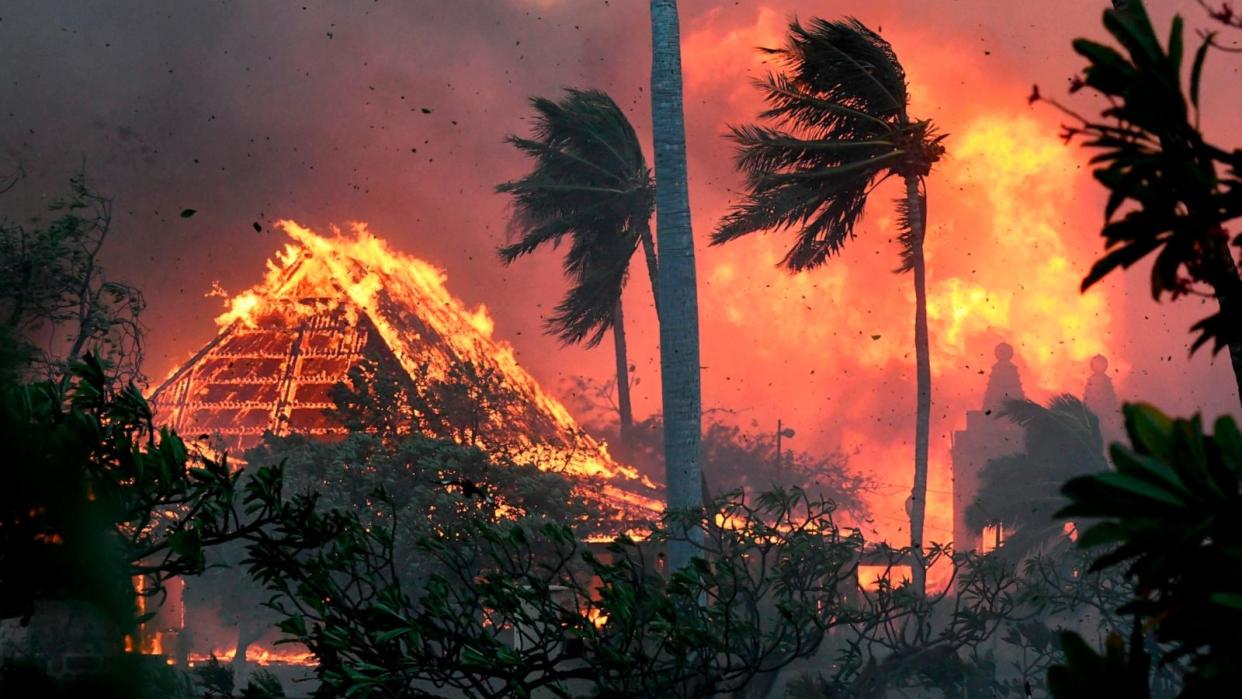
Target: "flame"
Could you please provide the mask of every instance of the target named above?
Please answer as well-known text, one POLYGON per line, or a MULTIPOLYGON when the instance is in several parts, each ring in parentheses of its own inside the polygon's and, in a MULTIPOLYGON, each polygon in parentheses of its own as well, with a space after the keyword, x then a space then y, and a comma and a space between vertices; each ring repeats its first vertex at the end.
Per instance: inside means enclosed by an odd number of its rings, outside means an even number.
POLYGON ((235 297, 229 301, 229 310, 217 317, 216 321, 218 325, 223 326, 231 325, 235 322, 241 322, 250 327, 255 327, 255 315, 261 305, 261 299, 255 292, 245 292, 235 297))
MULTIPOLYGON (((305 667, 314 667, 317 663, 314 654, 302 646, 295 644, 288 644, 281 648, 270 648, 260 645, 251 645, 246 650, 246 662, 264 666, 275 665, 285 665, 305 667)), ((236 656, 236 646, 231 647, 217 647, 210 653, 191 653, 187 659, 190 667, 209 662, 213 655, 220 663, 232 663, 236 656)))
POLYGON ((658 512, 660 501, 617 485, 627 484, 651 491, 657 486, 632 467, 614 461, 604 446, 584 434, 563 404, 551 396, 518 364, 513 347, 493 338, 494 322, 484 305, 471 310, 446 290, 446 273, 426 262, 392 249, 361 223, 353 223, 346 234, 334 228, 334 236, 323 236, 289 219, 275 225, 292 239, 268 264, 263 282, 228 299, 226 311, 215 319, 223 333, 234 327, 258 328, 273 317, 289 328, 334 309, 365 316, 404 368, 414 377, 425 371, 430 379, 445 379, 457 363, 468 361, 481 369, 495 370, 526 403, 534 406, 539 420, 551 419, 554 443, 544 443, 549 434, 528 434, 513 430, 514 415, 494 413, 489 417, 497 432, 514 437, 522 446, 515 458, 575 477, 603 479, 605 496, 625 506, 658 512))
POLYGON ((912 569, 910 565, 866 564, 860 564, 857 568, 857 579, 859 587, 866 592, 875 592, 879 590, 882 584, 886 584, 892 588, 896 588, 909 583, 912 579, 912 569))
MULTIPOLYGON (((1099 203, 1083 153, 1060 142, 1055 116, 1028 110, 1024 99, 1030 79, 1001 73, 1007 66, 993 59, 982 61, 973 49, 884 20, 883 32, 900 54, 909 77, 912 113, 933 118, 948 136, 948 156, 927 179, 930 203, 926 249, 933 391, 929 489, 925 541, 949 542, 952 529, 951 434, 963 425, 966 411, 979 408, 997 342, 1013 344, 1027 396, 1040 401, 1050 394, 1081 391, 1092 355, 1107 354, 1118 382, 1131 372, 1113 335, 1121 326, 1115 288, 1079 294, 1079 284, 1099 250, 1099 203)), ((902 545, 910 539, 905 505, 912 477, 914 408, 913 290, 909 275, 896 275, 898 223, 891 201, 903 193, 890 182, 871 194, 867 214, 841 256, 821 268, 793 276, 778 267, 793 234, 778 232, 753 236, 725 246, 700 248, 704 406, 747 409, 760 424, 775 424, 778 418, 799 427, 798 449, 842 451, 877 481, 880 491, 865 495, 875 521, 863 528, 867 538, 902 545)), ((720 139, 720 124, 751 124, 765 107, 761 93, 739 75, 758 78, 774 68, 768 57, 749 48, 782 45, 790 10, 771 1, 743 10, 712 10, 687 20, 684 32, 687 124, 701 124, 686 135, 697 175, 690 184, 698 239, 736 202, 741 179, 720 139)), ((875 27, 885 12, 877 9, 868 20, 875 27)), ((647 362, 638 343, 630 355, 647 362)))
MULTIPOLYGON (((967 127, 954 143, 955 162, 946 167, 945 178, 950 186, 969 186, 984 196, 991 215, 981 223, 987 228, 988 263, 975 265, 971 280, 956 275, 935 284, 929 298, 929 317, 936 323, 936 360, 943 362, 967 357, 967 341, 1001 328, 1026 365, 1026 379, 1039 386, 1054 387, 1062 383, 1070 368, 1108 350, 1102 331, 1112 319, 1105 295, 1079 293, 1078 287, 1089 256, 1072 247, 1064 221, 1063 203, 1072 199, 1081 155, 1066 148, 1032 117, 982 116, 967 127)), ((959 252, 948 240, 934 249, 940 256, 959 252)))

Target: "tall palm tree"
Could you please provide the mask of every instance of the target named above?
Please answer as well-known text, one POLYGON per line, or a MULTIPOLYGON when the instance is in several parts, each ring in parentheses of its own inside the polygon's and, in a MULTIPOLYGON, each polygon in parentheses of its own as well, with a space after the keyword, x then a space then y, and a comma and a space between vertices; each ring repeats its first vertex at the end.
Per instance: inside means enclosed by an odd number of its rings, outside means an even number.
POLYGON ((966 518, 969 525, 977 531, 988 525, 1003 527, 1006 532, 1003 552, 1009 556, 1020 557, 1048 542, 1056 540, 1063 530, 1063 522, 1055 517, 1056 512, 1071 503, 1061 492, 1061 486, 1072 478, 1104 472, 1109 469, 1104 450, 1104 440, 1097 416, 1079 399, 1070 395, 1061 395, 1051 400, 1046 407, 1030 401, 1009 401, 1001 413, 1025 429, 1023 452, 987 461, 980 473, 980 489, 967 509, 966 518))
POLYGON ((794 20, 785 48, 762 50, 775 56, 783 67, 759 82, 769 108, 760 115, 775 126, 746 125, 732 128, 732 138, 740 145, 736 163, 746 176, 746 198, 726 215, 713 235, 712 244, 721 244, 759 230, 795 229, 797 238, 781 264, 795 272, 823 265, 851 238, 870 194, 879 183, 893 176, 903 179, 906 194, 899 202, 902 256, 899 272, 913 272, 916 299, 915 334, 917 377, 917 411, 913 486, 910 504, 911 543, 919 560, 914 567, 916 589, 923 589, 922 543, 927 481, 931 383, 923 246, 926 220, 926 193, 924 178, 945 151, 931 121, 912 119, 908 112, 909 96, 904 72, 891 45, 856 19, 831 22, 814 18, 806 27, 794 20))
MULTIPOLYGON (((653 51, 651 88, 656 189, 655 196, 658 226, 660 347, 668 506, 675 509, 695 507, 702 503, 703 483, 701 468, 701 395, 696 274, 688 192, 678 12, 676 0, 651 0, 652 44, 653 51)), ((694 550, 689 543, 669 546, 668 568, 676 570, 689 563, 694 550)))
POLYGON ((627 444, 633 426, 628 363, 621 295, 633 255, 640 242, 645 250, 654 293, 657 288, 656 258, 649 223, 653 208, 654 185, 634 129, 615 102, 603 91, 570 89, 559 102, 543 98, 531 99, 536 113, 533 139, 510 136, 507 140, 532 158, 535 166, 526 177, 499 185, 497 191, 513 195, 511 242, 498 250, 506 265, 546 244, 558 245, 568 236, 570 241, 563 268, 573 285, 547 322, 548 330, 567 344, 598 345, 610 328, 614 338, 621 439, 627 444))

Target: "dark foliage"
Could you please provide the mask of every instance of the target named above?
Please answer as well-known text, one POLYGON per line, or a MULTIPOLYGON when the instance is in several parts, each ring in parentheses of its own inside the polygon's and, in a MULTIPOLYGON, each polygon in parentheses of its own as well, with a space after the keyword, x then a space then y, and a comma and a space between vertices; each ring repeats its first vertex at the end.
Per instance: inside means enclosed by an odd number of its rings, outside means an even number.
POLYGON ((550 331, 567 343, 598 344, 613 324, 632 256, 640 242, 650 246, 648 222, 654 208, 654 185, 634 129, 614 101, 602 91, 570 89, 559 102, 540 97, 530 100, 536 112, 533 138, 509 137, 508 141, 532 159, 535 168, 523 178, 500 185, 496 191, 513 195, 512 242, 499 250, 506 265, 546 244, 558 245, 568 236, 569 244, 563 267, 573 286, 547 322, 550 331))
MULTIPOLYGON (((867 512, 863 497, 876 488, 874 482, 851 466, 848 456, 844 452, 814 453, 793 448, 796 443, 786 439, 779 459, 776 450, 774 424, 772 432, 762 431, 755 421, 740 425, 732 411, 717 408, 704 411, 701 468, 710 494, 742 490, 751 495, 778 488, 801 488, 815 498, 832 501, 855 521, 866 520, 867 512)), ((571 407, 591 434, 606 442, 616 457, 653 479, 660 479, 664 471, 664 434, 662 415, 656 414, 636 423, 627 442, 621 443, 616 416, 617 407, 613 399, 615 381, 598 382, 582 377, 573 377, 567 389, 575 400, 571 407)))
MULTIPOLYGON (((1134 584, 1134 593, 1119 612, 1133 615, 1136 625, 1151 632, 1163 649, 1162 664, 1186 663, 1184 697, 1230 696, 1242 680, 1242 492, 1242 434, 1231 417, 1217 419, 1214 434, 1205 434, 1200 418, 1172 419, 1148 405, 1137 404, 1124 409, 1131 447, 1115 444, 1110 452, 1117 470, 1071 480, 1063 489, 1071 503, 1060 516, 1097 520, 1078 540, 1083 548, 1108 547, 1092 564, 1093 570, 1121 567, 1134 584)), ((1112 646, 1125 644, 1119 637, 1101 657, 1075 639, 1065 639, 1068 664, 1050 674, 1050 684, 1064 689, 1058 696, 1087 696, 1074 693, 1073 685, 1111 680, 1115 686, 1147 686, 1149 663, 1141 632, 1132 637, 1128 653, 1112 646)))
POLYGON ((279 469, 260 469, 243 485, 226 462, 191 453, 176 433, 153 427, 151 409, 133 384, 115 391, 100 360, 91 354, 73 368, 72 380, 4 386, 0 404, 0 438, 7 447, 10 483, 0 494, 0 618, 29 619, 39 599, 78 599, 94 603, 123 630, 131 627, 135 613, 134 575, 144 577, 143 594, 158 597, 167 578, 202 572, 205 548, 241 537, 262 526, 274 512, 261 506, 242 506, 240 493, 278 492, 279 469))
MULTIPOLYGON (((711 240, 718 245, 756 231, 776 229, 798 229, 797 239, 783 261, 793 271, 816 267, 838 252, 851 235, 875 184, 893 175, 922 178, 944 151, 930 121, 911 121, 907 114, 908 96, 904 71, 889 43, 855 19, 832 22, 814 18, 808 26, 792 22, 786 48, 764 50, 777 58, 786 69, 758 82, 770 107, 760 116, 775 123, 775 127, 752 125, 733 127, 732 136, 739 146, 737 165, 746 176, 747 198, 724 218, 711 240)), ((904 226, 906 247, 916 243, 910 226, 904 226)), ((901 269, 909 270, 908 254, 901 269)))
POLYGON ((212 655, 207 662, 199 665, 193 669, 193 674, 196 684, 203 688, 206 692, 226 696, 231 696, 235 682, 233 672, 229 665, 220 662, 218 658, 212 655))
POLYGON ((1055 397, 1046 408, 1030 401, 1010 401, 998 419, 1009 418, 1024 428, 1024 450, 1020 453, 991 460, 980 471, 980 490, 966 512, 967 524, 977 530, 989 525, 1000 525, 1005 529, 1004 553, 1008 556, 1021 558, 1042 545, 1064 541, 1063 524, 1053 515, 1068 503, 1059 490, 1071 478, 1106 471, 1109 467, 1104 455, 1104 447, 1098 419, 1079 399, 1069 395, 1055 397))
POLYGON ((141 380, 143 326, 138 319, 146 304, 138 288, 108 277, 99 259, 111 231, 112 201, 94 191, 81 172, 70 179, 70 193, 47 206, 51 221, 32 220, 27 224, 17 223, 6 216, 0 216, 0 342, 3 346, 0 374, 19 374, 24 377, 58 379, 68 376, 71 367, 90 351, 103 359, 114 379, 141 380))
POLYGON ((642 544, 623 536, 601 551, 591 551, 565 526, 474 521, 455 531, 438 531, 420 541, 421 550, 436 571, 420 589, 412 590, 392 566, 402 518, 386 518, 383 526, 370 525, 349 511, 320 512, 312 496, 284 503, 279 526, 262 534, 251 552, 251 570, 275 595, 273 605, 286 617, 281 628, 315 652, 326 692, 354 696, 425 696, 434 688, 448 687, 470 696, 529 696, 538 689, 556 696, 711 696, 736 690, 759 673, 771 672, 816 650, 839 605, 841 591, 851 586, 860 538, 842 535, 832 522, 833 506, 795 492, 766 495, 749 504, 736 495, 714 503, 720 512, 693 517, 705 533, 693 565, 666 578, 661 574, 659 554, 671 533, 686 528, 661 525, 642 544))
POLYGON ((433 378, 423 365, 413 378, 401 367, 374 362, 364 362, 349 368, 347 380, 333 386, 328 393, 335 405, 333 416, 352 432, 376 435, 384 441, 418 435, 477 446, 487 436, 489 449, 500 453, 519 446, 506 443, 492 427, 497 423, 503 423, 503 416, 518 397, 497 369, 478 366, 471 362, 455 363, 442 378, 433 378))
POLYGON ((594 526, 618 516, 616 512, 590 508, 573 494, 573 485, 562 475, 446 440, 413 435, 388 442, 364 433, 354 433, 339 441, 327 442, 302 435, 268 436, 260 446, 247 452, 247 458, 258 463, 285 462, 285 493, 317 493, 320 509, 339 508, 356 512, 366 519, 384 519, 392 506, 416 538, 437 530, 452 532, 477 519, 492 521, 501 516, 570 522, 585 534, 594 526), (383 517, 375 513, 381 502, 374 499, 377 488, 385 492, 383 517))
POLYGON ((0 666, 0 696, 18 699, 80 699, 87 696, 93 699, 162 699, 185 696, 188 690, 187 681, 175 670, 167 666, 160 657, 137 655, 120 655, 101 659, 97 665, 88 670, 80 670, 69 676, 51 677, 41 662, 7 659, 0 666))

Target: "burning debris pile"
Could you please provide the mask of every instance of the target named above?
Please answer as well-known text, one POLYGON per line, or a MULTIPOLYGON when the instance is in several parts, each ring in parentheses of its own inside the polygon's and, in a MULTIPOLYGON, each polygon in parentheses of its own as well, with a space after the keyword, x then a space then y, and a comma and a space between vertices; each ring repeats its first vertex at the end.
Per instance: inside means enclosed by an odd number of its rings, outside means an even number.
POLYGON ((332 439, 348 432, 331 393, 363 367, 387 367, 413 390, 429 381, 454 382, 465 391, 503 391, 506 400, 476 407, 468 439, 479 447, 567 475, 584 495, 636 516, 648 516, 660 509, 657 487, 633 469, 612 460, 605 447, 584 432, 560 402, 548 394, 517 364, 512 347, 491 337, 492 322, 483 306, 473 313, 445 289, 443 273, 426 262, 398 253, 356 223, 351 233, 326 238, 289 220, 277 224, 293 239, 268 265, 265 281, 231 299, 229 310, 216 319, 221 332, 157 388, 151 399, 159 421, 188 436, 218 435, 229 449, 242 450, 257 444, 265 433, 302 433, 332 439))

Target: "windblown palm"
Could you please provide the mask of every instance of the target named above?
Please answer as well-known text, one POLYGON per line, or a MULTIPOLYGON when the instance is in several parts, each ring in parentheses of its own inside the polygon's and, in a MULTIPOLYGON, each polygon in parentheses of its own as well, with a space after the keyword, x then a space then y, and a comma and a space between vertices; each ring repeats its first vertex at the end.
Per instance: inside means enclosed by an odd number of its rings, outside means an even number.
MULTIPOLYGON (((921 551, 927 480, 927 457, 931 386, 923 245, 926 217, 926 197, 923 179, 945 150, 930 121, 911 120, 907 110, 909 99, 905 74, 890 44, 855 19, 832 22, 814 18, 807 27, 793 21, 785 48, 763 50, 777 57, 784 69, 759 82, 769 106, 760 116, 775 126, 746 125, 732 128, 732 137, 739 145, 738 166, 746 175, 747 197, 722 220, 711 241, 718 245, 759 230, 793 229, 797 237, 782 263, 793 272, 824 265, 852 236, 870 194, 880 182, 894 176, 904 179, 907 194, 898 203, 901 226, 902 259, 898 272, 914 272, 916 298, 915 340, 918 383, 914 481, 911 504, 911 541, 916 551, 921 551)), ((916 584, 922 589, 923 571, 916 565, 916 584)))
POLYGON ((1069 395, 1055 397, 1046 407, 1029 401, 1009 401, 1002 414, 1025 428, 1024 452, 988 461, 980 473, 981 488, 966 512, 967 523, 976 530, 991 525, 1001 525, 1006 532, 1004 550, 1007 555, 1020 557, 1057 537, 1062 531, 1062 523, 1054 515, 1070 501, 1061 494, 1061 485, 1073 478, 1107 471, 1109 467, 1104 454, 1104 442, 1098 418, 1078 399, 1069 395))
POLYGON ((534 138, 509 137, 508 141, 534 160, 534 168, 526 177, 499 185, 497 191, 513 195, 511 242, 498 250, 506 265, 546 244, 559 245, 567 236, 570 240, 563 267, 573 285, 547 322, 548 330, 565 342, 597 346, 609 329, 613 331, 616 349, 618 399, 623 439, 632 427, 627 359, 621 297, 632 257, 640 241, 646 250, 653 291, 656 287, 656 263, 648 222, 653 210, 653 182, 634 129, 614 101, 602 91, 567 90, 560 102, 542 98, 531 99, 536 112, 534 138))

